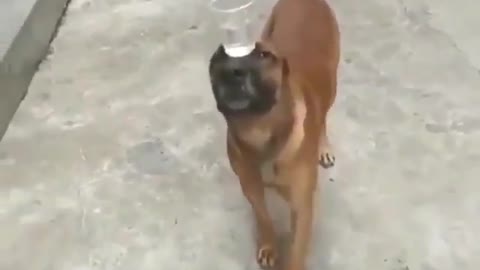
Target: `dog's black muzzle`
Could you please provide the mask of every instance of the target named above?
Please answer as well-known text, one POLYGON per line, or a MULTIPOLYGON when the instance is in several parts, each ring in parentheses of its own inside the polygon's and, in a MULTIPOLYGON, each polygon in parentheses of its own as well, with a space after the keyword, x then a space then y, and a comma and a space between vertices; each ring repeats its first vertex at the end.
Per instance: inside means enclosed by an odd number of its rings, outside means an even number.
POLYGON ((220 46, 210 59, 210 64, 209 68, 210 80, 213 92, 217 105, 218 110, 225 114, 252 113, 261 113, 267 111, 272 105, 274 101, 266 85, 261 78, 261 68, 259 64, 258 56, 255 55, 256 51, 249 55, 242 57, 231 57, 226 54, 222 46, 220 46))

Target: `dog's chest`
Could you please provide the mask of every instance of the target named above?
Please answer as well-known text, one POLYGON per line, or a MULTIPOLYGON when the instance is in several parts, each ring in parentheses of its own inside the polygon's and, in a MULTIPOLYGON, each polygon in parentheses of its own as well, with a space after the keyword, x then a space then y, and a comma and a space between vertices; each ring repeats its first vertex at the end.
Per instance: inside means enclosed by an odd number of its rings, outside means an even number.
POLYGON ((260 167, 262 178, 263 183, 269 185, 279 185, 275 170, 274 169, 274 165, 277 151, 278 151, 275 141, 273 132, 269 129, 265 129, 257 128, 258 129, 253 129, 246 133, 242 134, 242 138, 248 145, 256 150, 260 160, 261 160, 260 167))
POLYGON ((269 128, 256 127, 258 128, 253 128, 243 131, 240 136, 242 141, 247 144, 252 148, 260 152, 265 152, 269 146, 271 142, 272 138, 272 130, 269 128))

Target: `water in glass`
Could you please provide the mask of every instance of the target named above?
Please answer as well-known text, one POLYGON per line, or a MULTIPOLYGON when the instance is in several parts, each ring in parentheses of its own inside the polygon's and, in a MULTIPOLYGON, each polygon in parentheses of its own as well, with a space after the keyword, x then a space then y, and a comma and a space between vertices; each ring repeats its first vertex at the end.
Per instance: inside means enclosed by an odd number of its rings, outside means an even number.
POLYGON ((222 26, 223 31, 225 36, 223 44, 226 52, 229 56, 235 57, 239 57, 247 55, 253 50, 255 46, 255 42, 253 38, 253 29, 251 21, 247 18, 243 18, 242 22, 238 20, 234 20, 224 23, 222 26))

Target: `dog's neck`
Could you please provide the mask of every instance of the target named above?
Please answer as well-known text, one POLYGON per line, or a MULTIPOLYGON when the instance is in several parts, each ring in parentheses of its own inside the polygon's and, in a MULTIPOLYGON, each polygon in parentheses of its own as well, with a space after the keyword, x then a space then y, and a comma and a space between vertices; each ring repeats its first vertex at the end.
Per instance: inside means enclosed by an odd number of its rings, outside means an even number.
POLYGON ((292 87, 292 82, 288 81, 283 86, 277 101, 270 111, 262 114, 230 116, 225 116, 229 128, 232 132, 230 133, 235 136, 238 142, 261 156, 277 159, 288 159, 291 152, 297 151, 296 150, 303 139, 303 123, 305 116, 305 105, 302 94, 297 87, 292 87))

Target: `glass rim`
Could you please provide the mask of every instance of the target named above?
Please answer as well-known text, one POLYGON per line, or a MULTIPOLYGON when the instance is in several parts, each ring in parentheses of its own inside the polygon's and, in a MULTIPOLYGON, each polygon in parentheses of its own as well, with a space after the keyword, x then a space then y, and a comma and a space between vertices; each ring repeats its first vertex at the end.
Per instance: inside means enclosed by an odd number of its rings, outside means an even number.
POLYGON ((232 0, 210 0, 209 3, 209 7, 216 12, 227 13, 234 13, 244 9, 248 7, 253 4, 254 0, 244 0, 241 2, 246 2, 236 6, 224 8, 219 8, 218 5, 219 2, 236 2, 232 0))

